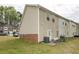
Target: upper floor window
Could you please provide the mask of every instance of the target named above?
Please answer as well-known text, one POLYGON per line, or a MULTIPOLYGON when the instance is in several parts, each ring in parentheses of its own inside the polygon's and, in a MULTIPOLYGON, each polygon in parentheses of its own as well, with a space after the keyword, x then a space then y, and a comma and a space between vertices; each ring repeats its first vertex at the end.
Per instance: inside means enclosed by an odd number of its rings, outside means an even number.
POLYGON ((71 25, 74 27, 75 27, 75 25, 71 25))
POLYGON ((55 22, 55 19, 52 19, 52 22, 55 22))
POLYGON ((65 23, 65 27, 67 24, 68 23, 65 23))
POLYGON ((51 20, 49 19, 51 18, 47 17, 47 21, 51 20))
POLYGON ((64 21, 62 24, 64 25, 64 21))

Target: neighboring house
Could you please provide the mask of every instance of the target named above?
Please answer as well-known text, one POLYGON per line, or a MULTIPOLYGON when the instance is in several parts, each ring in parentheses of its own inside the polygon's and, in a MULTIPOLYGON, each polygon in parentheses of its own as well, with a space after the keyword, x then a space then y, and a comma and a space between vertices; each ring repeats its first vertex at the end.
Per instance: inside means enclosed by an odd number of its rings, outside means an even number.
POLYGON ((0 22, 0 33, 3 33, 3 27, 4 23, 0 22))
POLYGON ((74 31, 76 32, 77 28, 73 28, 71 27, 71 23, 74 23, 69 20, 51 11, 39 5, 26 5, 24 11, 21 23, 20 32, 20 38, 23 38, 27 40, 30 40, 34 42, 40 42, 44 40, 44 37, 49 37, 50 39, 50 41, 55 38, 60 38, 60 36, 62 36, 69 37, 73 35, 69 33, 72 33, 74 31), (73 30, 69 30, 72 29, 73 29, 73 30))
POLYGON ((15 30, 18 31, 19 30, 18 26, 19 28, 19 24, 15 26, 13 25, 9 25, 5 23, 1 22, 0 23, 0 33, 1 37, 3 35, 9 35, 9 31, 13 31, 12 32, 15 30))
POLYGON ((1 37, 3 35, 8 35, 8 28, 5 23, 0 22, 0 33, 1 37))

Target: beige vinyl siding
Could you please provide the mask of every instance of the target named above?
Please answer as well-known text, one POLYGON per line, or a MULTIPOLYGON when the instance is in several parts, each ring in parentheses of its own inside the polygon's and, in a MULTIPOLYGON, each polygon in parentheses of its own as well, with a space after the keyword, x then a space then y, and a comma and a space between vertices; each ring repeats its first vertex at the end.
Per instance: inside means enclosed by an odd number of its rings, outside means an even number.
POLYGON ((57 17, 53 15, 48 12, 41 9, 39 11, 39 20, 40 18, 39 23, 39 30, 40 40, 38 41, 43 41, 43 39, 45 36, 49 36, 48 33, 49 30, 51 30, 51 37, 52 39, 58 36, 57 33, 58 29, 57 25, 58 27, 57 23, 58 25, 57 21, 58 23, 57 18, 57 17), (56 22, 52 22, 52 19, 56 20, 54 21, 56 22), (49 21, 48 22, 47 17, 49 17, 49 21))
POLYGON ((76 34, 79 35, 79 24, 76 24, 77 28, 76 29, 76 34))
POLYGON ((26 5, 22 20, 22 23, 20 29, 20 34, 38 34, 38 40, 37 38, 38 42, 44 41, 43 40, 45 36, 48 36, 48 38, 50 33, 50 37, 52 40, 54 38, 58 38, 62 35, 64 35, 66 37, 73 37, 77 32, 79 35, 79 25, 72 21, 70 21, 70 20, 63 17, 45 8, 39 5, 26 5), (49 19, 50 20, 47 20, 47 16, 49 19), (54 18, 54 23, 53 21, 54 18))
POLYGON ((76 29, 77 27, 75 23, 70 21, 70 27, 69 31, 70 35, 68 36, 73 37, 76 33, 76 29))
POLYGON ((63 36, 68 37, 69 33, 69 21, 65 20, 66 19, 59 18, 59 27, 58 25, 59 29, 59 36, 63 36))
POLYGON ((30 7, 26 6, 25 12, 22 22, 20 30, 20 34, 38 34, 38 8, 34 7, 30 7))

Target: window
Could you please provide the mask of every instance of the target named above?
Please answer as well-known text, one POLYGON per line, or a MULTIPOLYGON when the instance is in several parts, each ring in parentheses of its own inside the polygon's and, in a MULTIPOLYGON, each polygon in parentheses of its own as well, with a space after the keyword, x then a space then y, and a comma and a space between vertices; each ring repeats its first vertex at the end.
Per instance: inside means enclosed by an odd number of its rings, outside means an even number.
POLYGON ((67 24, 68 23, 65 23, 65 27, 67 24))
POLYGON ((62 24, 64 25, 64 21, 62 24))
POLYGON ((55 19, 52 19, 53 24, 55 21, 55 19))
POLYGON ((57 30, 57 36, 58 38, 58 33, 59 33, 57 30))
POLYGON ((73 34, 74 36, 74 31, 73 34))
POLYGON ((75 25, 71 25, 74 27, 75 27, 75 25))
POLYGON ((67 36, 69 33, 70 32, 67 32, 67 36))
POLYGON ((49 19, 51 18, 47 17, 47 21, 51 20, 49 19))

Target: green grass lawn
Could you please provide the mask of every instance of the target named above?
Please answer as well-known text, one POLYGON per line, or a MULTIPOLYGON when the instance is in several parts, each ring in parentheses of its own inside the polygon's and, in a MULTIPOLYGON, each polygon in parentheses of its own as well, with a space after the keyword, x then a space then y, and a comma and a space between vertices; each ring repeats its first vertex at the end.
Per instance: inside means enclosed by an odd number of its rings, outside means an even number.
POLYGON ((68 40, 65 42, 59 43, 55 46, 52 46, 45 43, 36 44, 25 41, 20 39, 12 40, 0 41, 0 53, 3 54, 9 54, 7 53, 12 54, 32 54, 30 53, 35 54, 41 54, 39 53, 44 54, 49 54, 56 53, 54 54, 59 53, 57 54, 61 53, 65 53, 63 54, 68 53, 79 53, 79 38, 70 38, 70 40, 68 40))

